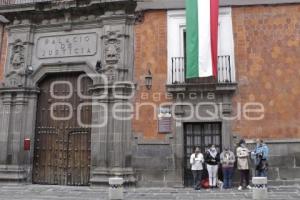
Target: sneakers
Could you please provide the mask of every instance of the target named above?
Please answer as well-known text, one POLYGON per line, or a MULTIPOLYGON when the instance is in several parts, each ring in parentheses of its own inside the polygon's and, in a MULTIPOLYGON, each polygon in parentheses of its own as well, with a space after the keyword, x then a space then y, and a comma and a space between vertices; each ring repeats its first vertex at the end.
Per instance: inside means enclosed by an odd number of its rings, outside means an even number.
MULTIPOLYGON (((252 188, 249 184, 246 188, 250 190, 252 189, 252 188)), ((240 186, 239 185, 238 190, 242 190, 243 188, 244 187, 240 186)))

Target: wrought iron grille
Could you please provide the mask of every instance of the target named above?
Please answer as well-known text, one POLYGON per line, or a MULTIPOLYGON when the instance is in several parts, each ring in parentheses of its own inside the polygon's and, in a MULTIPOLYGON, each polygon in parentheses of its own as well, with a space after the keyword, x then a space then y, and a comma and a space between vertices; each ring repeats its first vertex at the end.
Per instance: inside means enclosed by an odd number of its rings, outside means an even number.
MULTIPOLYGON (((218 83, 233 83, 234 81, 232 67, 231 58, 228 54, 223 56, 218 56, 218 83)), ((186 65, 185 58, 183 57, 172 57, 171 60, 172 67, 171 72, 171 80, 172 84, 177 84, 184 83, 186 82, 185 78, 186 70, 186 65)))

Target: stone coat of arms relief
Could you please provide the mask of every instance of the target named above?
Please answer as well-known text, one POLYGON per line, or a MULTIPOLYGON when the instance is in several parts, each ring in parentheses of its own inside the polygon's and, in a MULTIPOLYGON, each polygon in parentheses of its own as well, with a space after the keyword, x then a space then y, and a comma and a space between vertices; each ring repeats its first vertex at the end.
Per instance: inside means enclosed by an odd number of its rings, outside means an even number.
POLYGON ((9 87, 19 87, 23 85, 23 77, 24 77, 26 73, 25 74, 26 69, 25 64, 25 47, 23 43, 20 39, 18 39, 12 44, 11 55, 9 61, 8 73, 6 74, 6 78, 7 78, 4 84, 9 87))
POLYGON ((116 69, 118 64, 119 64, 120 59, 121 47, 121 41, 118 37, 118 35, 116 31, 109 31, 105 37, 104 46, 105 46, 104 50, 105 62, 106 65, 104 69, 106 76, 107 74, 108 82, 110 83, 112 83, 117 80, 116 79, 118 75, 117 69, 116 69))

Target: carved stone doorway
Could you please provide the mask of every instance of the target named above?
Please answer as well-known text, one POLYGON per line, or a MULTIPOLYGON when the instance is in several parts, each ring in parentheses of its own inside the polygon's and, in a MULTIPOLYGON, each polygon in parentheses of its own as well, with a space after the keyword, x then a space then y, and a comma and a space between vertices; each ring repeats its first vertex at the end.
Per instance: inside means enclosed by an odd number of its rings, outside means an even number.
POLYGON ((36 128, 34 146, 33 175, 33 183, 44 184, 73 185, 88 185, 90 177, 91 143, 91 129, 87 126, 91 124, 92 106, 89 104, 90 100, 85 99, 80 94, 85 95, 89 95, 89 87, 93 84, 89 78, 85 78, 80 81, 80 88, 77 81, 80 73, 61 73, 49 75, 39 83, 40 93, 38 98, 36 128))

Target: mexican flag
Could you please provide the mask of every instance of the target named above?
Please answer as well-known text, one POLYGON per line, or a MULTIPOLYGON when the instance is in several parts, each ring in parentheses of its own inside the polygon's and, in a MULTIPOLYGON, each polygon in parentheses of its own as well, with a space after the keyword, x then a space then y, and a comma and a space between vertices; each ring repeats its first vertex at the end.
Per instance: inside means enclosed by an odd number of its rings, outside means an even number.
POLYGON ((219 0, 186 0, 186 15, 187 19, 186 36, 186 78, 217 76, 217 61, 218 29, 219 0))

